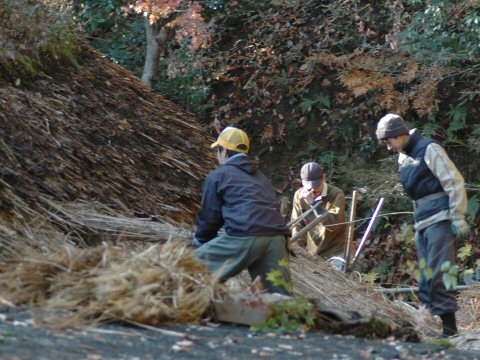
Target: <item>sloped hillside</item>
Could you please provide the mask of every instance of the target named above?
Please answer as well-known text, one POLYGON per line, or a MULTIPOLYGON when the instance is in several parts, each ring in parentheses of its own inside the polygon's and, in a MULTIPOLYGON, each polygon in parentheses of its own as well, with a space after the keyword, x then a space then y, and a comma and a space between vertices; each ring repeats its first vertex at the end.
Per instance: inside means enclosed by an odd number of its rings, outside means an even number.
MULTIPOLYGON (((431 39, 425 39, 430 47, 421 47, 420 39, 427 35, 429 14, 404 1, 382 2, 315 1, 311 0, 293 1, 278 0, 254 5, 250 1, 230 2, 230 9, 217 18, 217 26, 222 30, 220 38, 206 62, 211 72, 213 112, 219 124, 239 124, 254 134, 253 151, 261 154, 270 176, 278 186, 288 179, 292 182, 291 169, 298 178, 298 169, 303 161, 314 160, 334 166, 333 176, 346 191, 355 186, 377 188, 383 181, 375 176, 358 178, 356 170, 368 166, 378 172, 376 160, 386 158, 386 151, 377 143, 374 133, 376 123, 385 113, 396 112, 405 117, 410 125, 421 128, 424 132, 443 142, 469 181, 473 183, 478 176, 478 167, 470 160, 478 154, 477 126, 478 122, 478 52, 471 51, 468 56, 462 53, 461 41, 466 41, 470 33, 457 27, 451 32, 452 40, 447 44, 440 43, 441 30, 432 31, 431 39), (413 15, 426 16, 424 28, 418 29, 420 36, 408 27, 414 22, 413 15), (431 50, 435 46, 440 47, 437 52, 431 50), (462 40, 455 38, 463 32, 462 40)), ((452 24, 468 23, 465 17, 479 12, 478 1, 459 1, 452 14, 452 24)), ((381 172, 390 173, 396 169, 393 162, 381 172)))
POLYGON ((68 27, 58 22, 62 19, 49 17, 48 10, 38 7, 34 1, 28 1, 22 6, 9 6, 4 0, 0 4, 0 42, 3 46, 0 55, 0 138, 1 208, 5 211, 12 207, 11 192, 33 206, 41 193, 65 202, 81 200, 103 203, 127 215, 153 215, 168 221, 192 222, 199 205, 202 180, 213 165, 207 133, 197 124, 193 115, 187 113, 178 106, 144 87, 141 82, 128 71, 105 60, 102 56, 68 32, 68 27))
POLYGON ((478 91, 480 60, 478 48, 479 20, 469 20, 479 14, 479 1, 436 2, 378 1, 352 1, 280 0, 260 2, 245 1, 229 1, 228 10, 218 16, 219 38, 205 63, 211 74, 213 117, 207 120, 213 128, 228 124, 238 124, 253 135, 253 152, 259 157, 264 170, 284 197, 288 214, 291 208, 288 204, 299 184, 299 171, 303 163, 310 161, 322 162, 327 172, 328 180, 344 190, 348 198, 355 187, 360 193, 355 239, 360 242, 378 198, 385 198, 381 216, 376 223, 368 243, 357 264, 362 272, 375 274, 377 283, 396 285, 414 282, 408 264, 416 259, 414 241, 412 206, 400 183, 396 154, 388 154, 384 146, 377 141, 374 133, 378 120, 388 112, 398 112, 412 126, 442 143, 466 179, 469 200, 468 215, 471 231, 469 238, 457 244, 463 255, 460 265, 462 269, 474 268, 479 255, 478 242, 480 213, 479 172, 479 110, 480 96, 478 91))

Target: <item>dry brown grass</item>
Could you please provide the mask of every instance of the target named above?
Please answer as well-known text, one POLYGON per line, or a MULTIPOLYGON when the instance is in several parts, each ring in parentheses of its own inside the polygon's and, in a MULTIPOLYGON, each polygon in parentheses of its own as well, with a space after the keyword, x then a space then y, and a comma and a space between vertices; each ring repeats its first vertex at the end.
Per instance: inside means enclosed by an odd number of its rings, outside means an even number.
POLYGON ((466 331, 479 330, 480 326, 480 286, 476 284, 473 288, 461 292, 458 298, 458 302, 460 307, 460 310, 458 314, 458 321, 460 325, 462 331, 466 331))
MULTIPOLYGON (((82 202, 63 204, 44 198, 35 211, 13 195, 15 207, 3 216, 0 228, 0 240, 3 244, 3 264, 0 276, 1 303, 37 305, 56 314, 37 319, 58 326, 71 326, 88 322, 117 320, 147 324, 198 321, 208 312, 212 299, 225 289, 218 284, 217 277, 208 273, 206 268, 194 260, 189 244, 193 229, 184 225, 178 227, 173 224, 121 216, 109 208, 82 202), (93 242, 92 237, 103 241, 93 246, 85 245, 93 242), (62 310, 62 317, 56 316, 62 310)), ((311 256, 303 249, 295 248, 297 256, 291 258, 291 268, 295 294, 314 298, 326 306, 385 319, 394 324, 407 320, 424 333, 432 333, 431 323, 414 310, 395 303, 375 291, 372 285, 363 284, 331 267, 327 262, 311 256)), ((239 287, 225 291, 239 292, 252 286, 249 279, 243 277, 239 287)))
POLYGON ((450 341, 457 349, 480 351, 480 286, 477 285, 471 289, 461 292, 458 298, 460 309, 457 313, 459 331, 458 335, 450 339, 450 341))
MULTIPOLYGON (((294 247, 295 257, 290 257, 290 267, 295 296, 304 296, 310 299, 314 299, 316 303, 321 303, 324 308, 331 308, 350 313, 356 313, 365 318, 373 317, 384 320, 394 326, 401 326, 409 322, 421 336, 430 336, 438 334, 438 330, 428 311, 423 308, 416 309, 402 302, 392 301, 384 295, 376 291, 374 285, 359 282, 353 275, 343 273, 335 269, 326 261, 320 258, 311 256, 307 251, 296 245, 294 247)), ((245 270, 238 276, 226 283, 230 291, 238 292, 243 290, 247 292, 251 282, 248 274, 245 270)))
POLYGON ((0 240, 3 246, 2 255, 3 262, 0 275, 0 291, 3 304, 25 304, 38 305, 46 311, 43 319, 38 319, 57 326, 78 325, 86 322, 119 320, 147 324, 156 324, 162 322, 188 322, 200 320, 209 309, 216 289, 220 287, 217 277, 209 273, 206 267, 194 259, 192 249, 188 246, 191 236, 190 229, 169 224, 120 216, 105 207, 85 203, 61 204, 45 198, 35 211, 18 197, 10 194, 14 207, 2 215, 0 230, 0 240), (92 246, 85 246, 99 239, 104 241, 92 246), (56 315, 46 316, 49 312, 56 315), (61 310, 62 316, 57 316, 61 310))
POLYGON ((68 246, 62 252, 53 252, 48 255, 33 253, 22 258, 6 262, 0 277, 0 290, 5 300, 14 304, 38 304, 49 310, 64 310, 72 313, 61 318, 55 316, 44 320, 59 326, 78 325, 86 321, 110 321, 114 320, 152 324, 163 322, 190 322, 200 320, 209 309, 218 279, 207 271, 206 267, 196 261, 193 256, 192 249, 178 241, 170 241, 164 244, 151 245, 139 251, 127 246, 122 248, 105 244, 94 248, 80 249, 68 246))
POLYGON ((8 211, 0 212, 0 259, 6 260, 23 257, 24 253, 36 252, 47 255, 53 252, 63 251, 65 245, 76 246, 82 248, 108 241, 120 242, 141 240, 151 242, 164 242, 174 239, 190 241, 193 236, 193 227, 186 225, 178 224, 166 217, 159 217, 154 221, 148 218, 129 218, 114 210, 101 204, 78 201, 74 203, 61 203, 45 196, 39 197, 39 202, 33 207, 25 202, 11 190, 7 188, 1 196, 8 198, 12 206, 8 211))
POLYGON ((296 246, 294 250, 297 256, 290 259, 290 267, 296 295, 301 295, 317 299, 326 306, 350 312, 356 312, 365 317, 375 317, 384 319, 392 324, 400 325, 406 321, 413 325, 421 335, 435 334, 434 325, 430 318, 425 318, 421 311, 406 307, 403 303, 392 301, 382 294, 375 291, 374 285, 361 283, 352 277, 333 268, 328 262, 316 257, 311 256, 306 250, 296 246))

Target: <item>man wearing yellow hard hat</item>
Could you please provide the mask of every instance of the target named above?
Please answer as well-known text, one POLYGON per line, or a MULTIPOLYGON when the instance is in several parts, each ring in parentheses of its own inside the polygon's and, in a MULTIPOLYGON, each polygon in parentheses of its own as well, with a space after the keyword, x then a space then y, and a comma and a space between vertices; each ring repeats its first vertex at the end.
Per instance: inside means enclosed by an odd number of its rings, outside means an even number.
POLYGON ((250 142, 246 133, 238 128, 226 127, 210 147, 217 148, 217 158, 220 166, 207 176, 204 183, 201 208, 197 218, 197 227, 193 244, 196 248, 195 253, 197 257, 208 265, 212 272, 222 268, 221 280, 224 281, 247 268, 253 280, 260 275, 264 287, 270 292, 288 293, 283 287, 272 284, 267 278, 267 274, 275 270, 280 270, 285 280, 290 283, 290 274, 288 268, 279 264, 281 260, 288 259, 287 241, 290 231, 278 208, 278 204, 273 186, 265 176, 248 157, 250 142))

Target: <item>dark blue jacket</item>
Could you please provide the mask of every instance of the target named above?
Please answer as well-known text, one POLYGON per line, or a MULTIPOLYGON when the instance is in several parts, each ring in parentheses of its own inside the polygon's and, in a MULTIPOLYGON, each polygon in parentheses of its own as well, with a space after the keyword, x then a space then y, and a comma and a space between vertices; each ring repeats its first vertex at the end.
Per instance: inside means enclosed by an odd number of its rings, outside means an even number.
POLYGON ((217 236, 218 231, 223 225, 228 235, 241 237, 256 236, 289 235, 290 233, 285 221, 279 211, 275 192, 273 187, 269 181, 247 156, 242 154, 229 159, 209 175, 204 182, 201 209, 196 220, 197 226, 195 237, 201 243, 207 242, 217 236))
MULTIPOLYGON (((400 179, 405 190, 410 197, 414 200, 418 200, 432 194, 443 192, 443 188, 440 182, 431 171, 428 167, 425 161, 425 155, 428 145, 436 142, 429 138, 422 136, 418 131, 414 131, 411 135, 403 151, 407 156, 400 165, 400 179)), ((445 193, 445 196, 423 203, 416 208, 415 215, 415 220, 419 221, 427 218, 442 210, 449 208, 449 198, 445 193)))

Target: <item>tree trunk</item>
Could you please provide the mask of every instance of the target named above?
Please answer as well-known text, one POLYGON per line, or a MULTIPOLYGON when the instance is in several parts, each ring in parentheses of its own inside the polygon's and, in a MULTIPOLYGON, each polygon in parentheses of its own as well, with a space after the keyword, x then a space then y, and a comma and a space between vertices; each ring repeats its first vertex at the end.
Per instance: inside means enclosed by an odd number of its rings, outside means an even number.
POLYGON ((167 32, 164 25, 160 23, 150 24, 149 19, 145 18, 144 20, 146 32, 146 53, 144 67, 142 75, 142 82, 150 88, 154 88, 158 73, 160 56, 164 49, 167 36, 167 32))

